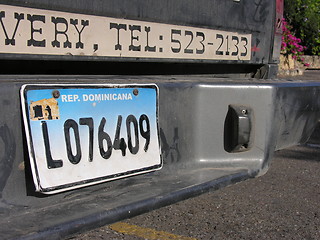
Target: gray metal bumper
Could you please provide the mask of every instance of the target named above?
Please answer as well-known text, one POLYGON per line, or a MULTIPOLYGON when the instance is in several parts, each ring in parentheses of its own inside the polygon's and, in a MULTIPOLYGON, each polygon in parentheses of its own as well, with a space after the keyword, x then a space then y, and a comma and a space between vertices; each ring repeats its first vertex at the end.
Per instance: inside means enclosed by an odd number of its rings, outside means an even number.
POLYGON ((253 177, 259 176, 267 171, 274 151, 306 141, 313 131, 320 117, 320 83, 310 82, 266 80, 236 80, 218 79, 202 76, 180 76, 168 77, 164 76, 142 77, 108 77, 92 76, 70 77, 52 76, 48 77, 0 76, 0 105, 1 109, 0 124, 0 220, 1 239, 57 239, 72 233, 100 226, 152 210, 190 197, 253 177), (28 83, 158 83, 160 98, 159 114, 160 136, 164 166, 160 171, 119 180, 50 196, 45 196, 34 193, 33 189, 22 119, 19 92, 21 85, 28 83))

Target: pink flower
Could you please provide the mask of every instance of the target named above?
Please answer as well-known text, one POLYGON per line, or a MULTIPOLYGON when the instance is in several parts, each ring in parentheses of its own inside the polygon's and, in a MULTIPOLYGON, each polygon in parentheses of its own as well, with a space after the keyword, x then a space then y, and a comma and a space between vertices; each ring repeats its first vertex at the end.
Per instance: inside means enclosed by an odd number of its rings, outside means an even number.
POLYGON ((281 43, 283 48, 286 48, 287 47, 287 43, 283 41, 282 43, 281 43))
POLYGON ((302 55, 304 50, 308 48, 299 44, 301 44, 301 39, 293 35, 290 30, 291 29, 291 25, 290 27, 285 19, 282 19, 282 23, 283 23, 282 27, 283 31, 281 46, 281 50, 285 52, 285 54, 292 54, 293 59, 295 59, 300 62, 304 63, 304 59, 299 57, 302 55))

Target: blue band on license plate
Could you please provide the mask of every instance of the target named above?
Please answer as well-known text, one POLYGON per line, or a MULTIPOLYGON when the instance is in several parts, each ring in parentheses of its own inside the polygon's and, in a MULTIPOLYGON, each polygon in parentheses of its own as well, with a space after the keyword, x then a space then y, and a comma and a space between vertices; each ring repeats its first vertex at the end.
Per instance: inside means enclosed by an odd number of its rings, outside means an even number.
POLYGON ((107 181, 160 169, 162 164, 160 149, 158 126, 158 89, 155 84, 133 85, 30 85, 21 87, 22 108, 28 144, 31 168, 36 191, 50 194, 107 181))

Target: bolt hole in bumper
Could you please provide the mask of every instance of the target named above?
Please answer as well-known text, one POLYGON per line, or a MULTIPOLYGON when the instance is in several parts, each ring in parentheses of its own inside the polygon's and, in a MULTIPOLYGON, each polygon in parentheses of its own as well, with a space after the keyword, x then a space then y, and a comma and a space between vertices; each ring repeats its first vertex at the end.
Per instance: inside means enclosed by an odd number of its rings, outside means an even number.
POLYGON ((155 209, 212 190, 264 174, 270 165, 274 151, 307 141, 319 120, 320 92, 320 83, 314 82, 263 80, 234 80, 218 79, 207 76, 154 76, 150 77, 134 76, 110 77, 34 76, 19 76, 15 77, 1 76, 0 83, 0 102, 1 106, 0 127, 0 191, 1 195, 0 210, 0 231, 3 239, 58 239, 69 234, 110 223, 155 209), (161 170, 52 195, 47 196, 34 191, 22 116, 19 92, 22 84, 42 83, 63 84, 76 82, 81 84, 106 83, 155 83, 159 89, 159 135, 163 165, 161 170))

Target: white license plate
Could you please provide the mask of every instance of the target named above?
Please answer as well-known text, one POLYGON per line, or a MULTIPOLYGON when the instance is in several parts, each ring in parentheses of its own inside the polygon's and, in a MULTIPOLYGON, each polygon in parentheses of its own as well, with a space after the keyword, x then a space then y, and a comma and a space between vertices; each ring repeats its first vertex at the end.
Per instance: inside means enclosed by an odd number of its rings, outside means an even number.
POLYGON ((158 88, 155 84, 135 85, 109 85, 24 85, 21 90, 22 107, 28 143, 31 168, 36 191, 50 194, 107 181, 160 169, 162 165, 160 150, 158 127, 158 88))

